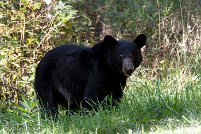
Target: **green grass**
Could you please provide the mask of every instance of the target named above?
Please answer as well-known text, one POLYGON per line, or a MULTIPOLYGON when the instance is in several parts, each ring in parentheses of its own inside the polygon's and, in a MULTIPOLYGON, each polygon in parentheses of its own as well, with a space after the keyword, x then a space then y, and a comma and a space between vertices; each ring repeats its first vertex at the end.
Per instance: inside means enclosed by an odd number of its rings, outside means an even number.
POLYGON ((35 108, 36 104, 35 100, 28 101, 25 98, 21 106, 19 106, 14 110, 8 110, 0 112, 0 133, 54 133, 58 134, 65 133, 98 133, 102 134, 107 133, 166 133, 201 133, 201 81, 199 73, 192 74, 185 68, 171 74, 160 80, 156 78, 149 79, 144 76, 139 74, 145 72, 135 72, 129 83, 130 87, 126 89, 124 97, 118 107, 111 107, 107 109, 100 107, 99 112, 92 111, 87 115, 77 114, 69 116, 65 115, 65 112, 61 110, 59 116, 58 120, 54 121, 51 119, 41 119, 39 111, 35 108))

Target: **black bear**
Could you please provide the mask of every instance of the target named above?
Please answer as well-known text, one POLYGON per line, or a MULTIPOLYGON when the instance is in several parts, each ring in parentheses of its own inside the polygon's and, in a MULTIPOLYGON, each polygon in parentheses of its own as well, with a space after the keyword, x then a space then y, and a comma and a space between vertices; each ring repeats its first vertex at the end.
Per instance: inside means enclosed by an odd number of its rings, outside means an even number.
POLYGON ((106 96, 111 96, 113 104, 115 104, 120 101, 123 94, 123 90, 126 84, 127 79, 141 63, 142 57, 140 49, 145 45, 146 41, 146 37, 144 34, 140 34, 134 41, 120 40, 118 41, 111 36, 110 35, 106 35, 103 40, 97 43, 97 44, 90 48, 73 45, 64 45, 53 49, 48 52, 42 59, 36 68, 35 81, 34 85, 37 96, 41 105, 45 109, 46 113, 48 111, 52 114, 57 114, 58 104, 62 105, 63 107, 74 111, 80 108, 80 106, 87 109, 91 109, 93 107, 92 104, 103 101, 106 96))

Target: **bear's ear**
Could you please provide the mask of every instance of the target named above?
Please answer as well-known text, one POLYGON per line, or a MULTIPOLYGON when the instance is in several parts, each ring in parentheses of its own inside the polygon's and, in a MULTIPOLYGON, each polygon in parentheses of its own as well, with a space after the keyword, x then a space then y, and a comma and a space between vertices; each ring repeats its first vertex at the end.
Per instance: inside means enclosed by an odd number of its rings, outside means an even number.
POLYGON ((143 34, 139 34, 141 35, 138 35, 134 41, 137 45, 140 50, 145 44, 146 42, 146 36, 143 34))
POLYGON ((105 44, 110 47, 111 47, 117 44, 117 40, 111 36, 110 35, 106 35, 104 38, 103 43, 104 41, 104 45, 105 44))

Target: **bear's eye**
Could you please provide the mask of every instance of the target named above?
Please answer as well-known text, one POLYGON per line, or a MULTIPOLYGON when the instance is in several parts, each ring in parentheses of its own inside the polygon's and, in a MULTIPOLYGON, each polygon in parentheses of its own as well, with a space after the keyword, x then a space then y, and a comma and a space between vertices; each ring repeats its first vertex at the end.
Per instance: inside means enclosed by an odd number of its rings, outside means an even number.
POLYGON ((135 58, 133 54, 130 54, 129 56, 133 61, 135 58))
POLYGON ((122 54, 121 56, 120 54, 120 58, 122 61, 124 56, 122 54))

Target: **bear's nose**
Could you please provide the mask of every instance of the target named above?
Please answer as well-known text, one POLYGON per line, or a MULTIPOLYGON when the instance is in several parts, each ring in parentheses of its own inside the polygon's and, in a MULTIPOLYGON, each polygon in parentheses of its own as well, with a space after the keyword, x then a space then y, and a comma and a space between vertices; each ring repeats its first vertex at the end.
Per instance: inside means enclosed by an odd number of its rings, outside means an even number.
POLYGON ((131 59, 128 57, 126 58, 124 58, 123 61, 123 66, 122 70, 126 77, 127 76, 131 76, 131 75, 134 71, 134 66, 131 59))
POLYGON ((129 69, 125 72, 129 75, 131 75, 134 71, 134 69, 132 68, 129 69))

